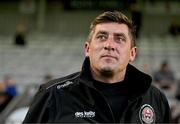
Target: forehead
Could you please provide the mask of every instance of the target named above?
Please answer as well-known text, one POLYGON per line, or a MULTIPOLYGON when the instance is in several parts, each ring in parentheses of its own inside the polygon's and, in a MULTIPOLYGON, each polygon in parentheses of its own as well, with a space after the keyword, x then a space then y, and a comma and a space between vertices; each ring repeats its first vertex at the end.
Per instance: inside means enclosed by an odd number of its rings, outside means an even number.
POLYGON ((130 34, 129 33, 128 26, 126 24, 112 23, 100 23, 102 24, 97 24, 95 28, 94 33, 97 34, 98 32, 102 32, 101 31, 110 33, 114 34, 115 32, 115 34, 122 33, 126 35, 130 34))

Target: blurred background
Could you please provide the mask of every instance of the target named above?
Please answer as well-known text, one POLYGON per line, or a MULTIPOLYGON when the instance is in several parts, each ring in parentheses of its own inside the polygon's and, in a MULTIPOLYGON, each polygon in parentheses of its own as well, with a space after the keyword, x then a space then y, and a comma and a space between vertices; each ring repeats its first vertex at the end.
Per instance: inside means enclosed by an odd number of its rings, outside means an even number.
POLYGON ((81 69, 81 66, 84 59, 83 46, 88 34, 90 22, 98 15, 103 12, 109 10, 118 10, 123 12, 130 18, 132 19, 137 28, 137 37, 138 55, 133 64, 141 70, 149 74, 153 77, 153 84, 163 91, 167 97, 172 111, 172 116, 174 123, 179 122, 180 114, 180 63, 179 65, 180 57, 180 0, 1 0, 0 3, 0 123, 21 123, 28 109, 28 107, 34 95, 37 91, 40 85, 52 79, 61 77, 81 69))

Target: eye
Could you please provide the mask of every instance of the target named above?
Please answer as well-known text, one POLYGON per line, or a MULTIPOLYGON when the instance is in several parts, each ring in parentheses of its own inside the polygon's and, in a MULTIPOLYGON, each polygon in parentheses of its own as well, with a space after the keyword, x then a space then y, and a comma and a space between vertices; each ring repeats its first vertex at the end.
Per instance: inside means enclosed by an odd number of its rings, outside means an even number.
POLYGON ((115 41, 118 43, 121 43, 126 41, 124 37, 120 36, 116 36, 118 37, 115 37, 115 41))
POLYGON ((107 38, 107 36, 103 34, 99 34, 99 36, 98 34, 96 38, 101 41, 105 41, 107 38))

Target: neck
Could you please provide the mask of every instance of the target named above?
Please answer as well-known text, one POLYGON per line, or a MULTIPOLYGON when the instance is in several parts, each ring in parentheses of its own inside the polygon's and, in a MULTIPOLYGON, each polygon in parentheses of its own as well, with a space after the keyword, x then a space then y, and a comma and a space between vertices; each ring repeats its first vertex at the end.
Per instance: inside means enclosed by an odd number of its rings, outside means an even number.
POLYGON ((91 72, 92 76, 95 80, 100 81, 106 83, 112 83, 110 84, 114 83, 119 82, 124 80, 125 76, 126 69, 122 70, 122 71, 115 74, 114 73, 110 74, 107 74, 110 72, 104 73, 103 73, 99 71, 91 69, 91 72))

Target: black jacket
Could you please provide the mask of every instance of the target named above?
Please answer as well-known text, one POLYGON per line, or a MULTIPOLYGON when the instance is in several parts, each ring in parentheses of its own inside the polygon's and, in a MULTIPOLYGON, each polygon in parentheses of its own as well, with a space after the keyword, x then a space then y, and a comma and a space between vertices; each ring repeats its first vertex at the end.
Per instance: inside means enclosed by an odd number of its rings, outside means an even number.
MULTIPOLYGON (((113 123, 114 119, 112 111, 106 99, 102 93, 101 93, 93 86, 92 79, 89 68, 89 59, 86 59, 81 72, 78 72, 65 77, 54 80, 41 86, 32 103, 24 121, 24 123, 55 123, 62 122, 91 123, 113 123)), ((161 123, 166 122, 167 124, 170 120, 170 111, 168 103, 166 97, 158 89, 151 85, 152 80, 150 76, 141 72, 131 65, 129 64, 126 72, 125 79, 128 83, 129 87, 130 95, 128 99, 128 104, 119 120, 120 123, 161 123)))

